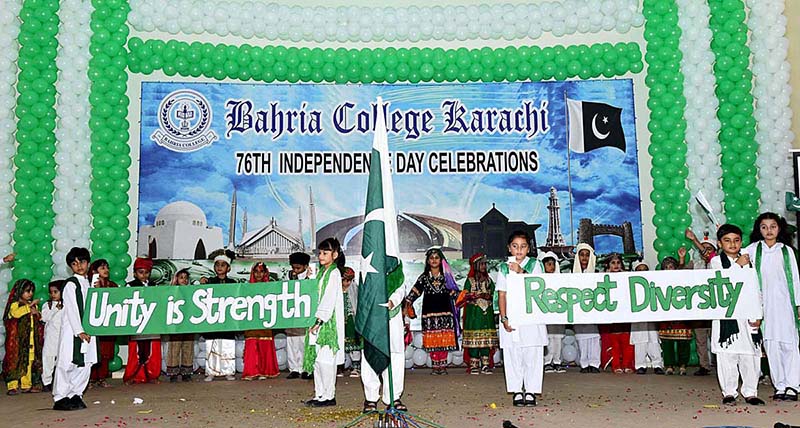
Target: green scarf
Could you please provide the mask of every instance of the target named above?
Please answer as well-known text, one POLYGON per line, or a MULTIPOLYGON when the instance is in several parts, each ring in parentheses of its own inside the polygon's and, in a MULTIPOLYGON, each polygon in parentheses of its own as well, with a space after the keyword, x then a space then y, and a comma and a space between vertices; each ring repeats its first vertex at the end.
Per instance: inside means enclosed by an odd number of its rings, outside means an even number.
MULTIPOLYGON (((800 317, 798 317, 796 299, 795 300, 793 279, 789 254, 786 245, 782 245, 782 250, 784 270, 789 292, 792 311, 795 319, 795 324, 797 329, 800 330, 800 317)), ((755 260, 755 264, 760 290, 763 286, 761 267, 763 247, 763 241, 760 241, 757 245, 755 260)), ((762 323, 762 328, 764 328, 764 323, 762 323)))
MULTIPOLYGON (((83 320, 84 310, 84 302, 82 289, 79 281, 74 276, 67 279, 66 281, 74 284, 76 289, 75 293, 76 295, 76 302, 80 319, 83 320)), ((73 337, 73 348, 72 363, 79 367, 84 367, 84 355, 81 351, 81 347, 82 341, 80 337, 73 337)))
MULTIPOLYGON (((305 337, 305 348, 303 366, 303 371, 310 373, 313 371, 313 367, 317 356, 317 349, 326 346, 330 347, 334 354, 339 351, 337 326, 335 309, 331 318, 320 326, 316 345, 309 345, 309 334, 307 329, 305 337)), ((319 281, 319 293, 320 301, 327 288, 331 272, 336 268, 335 264, 331 264, 323 271, 319 281)))
MULTIPOLYGON (((536 266, 540 262, 534 258, 529 258, 527 263, 522 267, 525 273, 532 273, 536 266)), ((510 272, 508 265, 508 262, 503 262, 500 266, 500 270, 506 277, 510 272)))

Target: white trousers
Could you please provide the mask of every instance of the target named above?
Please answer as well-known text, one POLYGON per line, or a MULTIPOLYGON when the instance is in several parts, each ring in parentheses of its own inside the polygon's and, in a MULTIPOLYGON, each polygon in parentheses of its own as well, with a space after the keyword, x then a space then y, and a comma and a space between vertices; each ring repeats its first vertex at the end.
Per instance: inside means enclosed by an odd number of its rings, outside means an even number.
POLYGON ((315 399, 321 401, 335 399, 336 375, 336 359, 330 347, 326 346, 324 347, 317 347, 317 357, 314 363, 314 377, 315 399))
POLYGON ((771 377, 774 388, 779 392, 785 392, 786 388, 800 389, 800 353, 797 344, 793 344, 769 340, 764 340, 764 345, 768 359, 771 377))
POLYGON ((88 364, 82 368, 70 363, 67 368, 58 365, 55 370, 55 378, 53 382, 53 391, 54 401, 58 401, 64 398, 69 398, 76 395, 82 397, 87 387, 91 372, 91 365, 88 364))
MULTIPOLYGON (((389 385, 389 372, 388 368, 382 372, 380 376, 376 374, 365 358, 362 363, 361 379, 364 387, 364 392, 366 401, 370 401, 377 402, 381 395, 381 384, 383 385, 382 392, 382 396, 384 404, 389 405, 390 396, 389 385)), ((393 394, 395 401, 402 396, 404 387, 404 353, 390 353, 391 362, 393 394)))
POLYGON ((585 368, 589 366, 599 368, 601 363, 601 354, 600 337, 592 337, 590 338, 577 340, 580 352, 580 364, 581 368, 585 368))
POLYGON ((206 340, 206 361, 205 372, 207 376, 222 376, 235 375, 236 371, 235 357, 236 341, 229 339, 214 339, 212 340, 206 340))
POLYGON ((638 369, 647 367, 647 357, 649 357, 653 368, 663 368, 663 361, 661 347, 657 340, 655 342, 651 340, 645 343, 638 343, 634 344, 635 358, 635 367, 638 369))
POLYGON ((548 334, 548 340, 547 351, 544 357, 544 364, 556 364, 560 365, 562 361, 561 359, 562 349, 562 341, 565 335, 561 334, 548 334))
POLYGON ((304 336, 290 335, 287 334, 287 364, 290 372, 303 372, 303 362, 304 356, 305 338, 304 336))
POLYGON ((53 383, 58 352, 58 348, 52 349, 48 349, 46 346, 43 350, 42 359, 43 368, 42 377, 42 385, 49 385, 53 383))
POLYGON ((532 346, 522 347, 514 346, 512 341, 512 345, 503 348, 504 368, 507 388, 507 392, 512 393, 524 392, 529 393, 542 393, 543 371, 543 346, 532 346))
POLYGON ((716 354, 717 360, 717 375, 723 396, 730 396, 737 397, 737 389, 739 385, 739 380, 740 374, 742 379, 741 392, 742 396, 747 397, 755 397, 757 394, 758 381, 760 369, 760 357, 753 355, 720 352, 716 354))

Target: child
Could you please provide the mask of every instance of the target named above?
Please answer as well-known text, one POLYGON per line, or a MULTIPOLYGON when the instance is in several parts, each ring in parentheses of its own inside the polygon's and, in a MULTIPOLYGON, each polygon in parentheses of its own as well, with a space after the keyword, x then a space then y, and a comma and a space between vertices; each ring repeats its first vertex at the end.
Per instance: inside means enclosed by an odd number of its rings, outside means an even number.
POLYGON ((495 326, 493 306, 495 284, 488 275, 487 260, 486 256, 480 252, 470 257, 470 269, 467 279, 464 284, 464 289, 466 293, 466 299, 464 313, 464 328, 462 344, 469 357, 470 365, 470 374, 477 375, 481 374, 492 374, 490 359, 491 352, 498 347, 498 334, 495 326))
POLYGON ((7 395, 15 395, 30 392, 42 392, 41 380, 42 372, 42 349, 44 332, 38 307, 39 299, 33 299, 35 292, 35 285, 31 280, 21 279, 16 281, 10 293, 3 316, 4 323, 6 330, 6 351, 3 363, 3 374, 7 383, 7 395))
POLYGON ((52 384, 56 362, 58 354, 58 346, 62 323, 63 315, 63 309, 62 294, 65 283, 63 280, 57 280, 49 283, 48 288, 49 290, 50 300, 44 304, 41 312, 42 316, 42 320, 45 324, 44 339, 44 345, 42 355, 43 368, 42 379, 44 385, 43 390, 48 392, 52 391, 52 384))
MULTIPOLYGON (((544 373, 565 373, 566 371, 561 362, 562 344, 565 334, 565 325, 547 324, 548 339, 547 352, 544 357, 544 373)), ((559 266, 559 261, 557 255, 552 252, 545 252, 541 257, 541 261, 544 269, 544 273, 549 274, 560 273, 559 266)))
MULTIPOLYGON (((128 358, 123 380, 125 384, 144 383, 157 383, 161 372, 161 358, 160 335, 139 335, 129 337, 128 348, 128 358)), ((153 264, 151 258, 136 258, 133 268, 134 279, 127 283, 126 287, 149 287, 149 279, 153 264)))
POLYGON ((436 375, 447 374, 447 356, 449 351, 458 349, 457 337, 459 330, 457 322, 458 318, 454 304, 454 298, 459 290, 450 271, 443 253, 437 248, 431 248, 426 253, 426 261, 424 271, 418 278, 406 298, 406 303, 410 308, 414 301, 424 294, 422 306, 422 321, 423 349, 430 354, 433 368, 431 374, 436 375))
MULTIPOLYGON (((589 324, 574 325, 575 336, 580 353, 579 359, 581 367, 580 373, 599 373, 601 361, 601 347, 599 331, 597 325, 589 324)), ((593 249, 589 244, 583 243, 579 243, 576 248, 576 260, 573 265, 573 273, 595 273, 596 256, 593 249)))
POLYGON ((84 332, 81 321, 85 306, 88 290, 91 286, 87 276, 89 267, 90 253, 86 248, 73 247, 66 255, 66 261, 74 275, 67 279, 62 295, 64 322, 62 326, 58 355, 62 358, 57 358, 53 389, 54 403, 53 409, 66 411, 87 408, 82 398, 90 377, 91 365, 97 362, 98 354, 96 338, 90 336, 84 332))
MULTIPOLYGON (((349 353, 352 364, 349 377, 357 378, 360 377, 361 350, 363 349, 363 340, 356 331, 355 324, 355 319, 357 307, 357 288, 354 284, 355 273, 352 268, 346 267, 342 275, 342 283, 344 303, 345 318, 345 352, 349 353)), ((337 376, 344 377, 344 367, 342 364, 341 371, 337 373, 337 376)))
MULTIPOLYGON (((243 368, 242 379, 248 381, 257 378, 262 380, 277 377, 279 373, 276 351, 273 339, 272 331, 267 329, 261 329, 257 330, 248 330, 244 332, 245 340, 243 359, 243 368)), ((249 281, 251 283, 260 283, 269 282, 269 270, 263 262, 257 262, 252 266, 249 281)))
POLYGON ((509 236, 508 245, 509 259, 500 265, 500 271, 497 276, 497 285, 501 325, 499 332, 500 346, 503 350, 507 391, 513 394, 512 402, 514 406, 537 406, 536 393, 541 394, 543 377, 543 350, 547 343, 547 330, 545 324, 519 326, 514 324, 516 320, 507 318, 507 302, 508 278, 513 275, 531 273, 542 273, 542 267, 538 260, 527 257, 530 250, 530 236, 525 231, 515 231, 509 236))
MULTIPOLYGON (((105 380, 110 377, 108 365, 111 360, 115 357, 114 351, 115 349, 116 337, 112 336, 102 336, 97 338, 99 345, 99 362, 92 366, 89 387, 97 386, 100 387, 107 387, 111 386, 105 380)), ((108 262, 104 259, 99 259, 91 263, 89 270, 89 280, 92 287, 101 288, 115 288, 119 286, 109 279, 109 267, 108 262)))
MULTIPOLYGON (((177 382, 179 375, 184 382, 190 382, 192 373, 194 353, 194 334, 174 334, 167 336, 168 343, 166 365, 166 373, 171 383, 177 382)), ((189 269, 180 269, 173 277, 170 285, 179 286, 189 285, 189 269)))
MULTIPOLYGON (((694 328, 695 340, 699 363, 699 369, 693 374, 696 376, 706 376, 710 374, 710 364, 708 350, 708 345, 711 327, 710 321, 704 320, 700 320, 690 323, 694 328)), ((692 269, 710 269, 710 261, 717 253, 716 243, 709 238, 709 233, 705 232, 701 242, 691 229, 687 228, 685 232, 685 237, 691 241, 700 256, 691 262, 692 269)))
MULTIPOLYGON (((690 358, 690 342, 693 338, 693 334, 691 329, 685 322, 675 321, 670 322, 663 322, 659 324, 659 338, 661 339, 662 355, 666 366, 665 375, 673 375, 675 371, 675 366, 678 366, 680 375, 686 375, 686 367, 690 358)), ((683 263, 678 261, 674 257, 668 256, 661 261, 661 270, 677 270, 683 263)), ((686 248, 681 248, 678 255, 684 260, 686 248)))
POLYGON ((341 270, 344 269, 345 257, 341 249, 339 241, 335 238, 327 238, 318 245, 318 255, 320 266, 320 271, 318 284, 319 302, 316 313, 316 323, 308 329, 305 341, 306 346, 304 360, 304 366, 305 372, 311 372, 313 365, 315 395, 311 400, 306 401, 306 405, 312 407, 322 407, 335 406, 336 366, 344 362, 344 305, 341 281, 341 270))
POLYGON ((778 401, 786 400, 797 401, 800 387, 800 353, 798 349, 798 327, 800 323, 798 303, 800 296, 800 281, 794 249, 790 245, 790 237, 786 220, 774 213, 768 212, 762 214, 756 219, 750 238, 751 243, 745 250, 752 261, 758 275, 763 297, 764 312, 763 325, 764 345, 768 359, 771 379, 776 392, 773 398, 778 401))
MULTIPOLYGON (((647 358, 649 358, 655 374, 660 375, 664 374, 662 354, 660 342, 656 325, 649 322, 631 324, 630 342, 634 347, 634 359, 636 370, 636 374, 643 375, 647 373, 647 358)), ((638 261, 632 265, 632 271, 646 271, 650 269, 645 263, 638 261)))
MULTIPOLYGON (((723 396, 723 404, 732 406, 736 402, 738 382, 740 374, 742 379, 741 393, 749 405, 764 405, 764 401, 757 397, 757 392, 760 363, 762 335, 759 330, 760 320, 751 321, 726 319, 712 321, 712 351, 717 355, 717 374, 723 396)), ((722 252, 711 259, 711 268, 716 269, 739 269, 751 266, 748 254, 741 255, 742 230, 738 227, 730 224, 724 224, 717 230, 717 236, 722 252)))
MULTIPOLYGON (((314 378, 312 374, 308 372, 302 372, 304 357, 304 342, 306 331, 304 328, 294 328, 284 330, 287 337, 287 364, 290 372, 286 379, 294 379, 301 378, 306 380, 314 378)), ((300 252, 290 253, 289 260, 291 268, 289 275, 289 280, 300 280, 313 278, 311 270, 309 266, 310 258, 308 254, 300 252)))
MULTIPOLYGON (((205 370, 206 376, 204 380, 211 383, 216 376, 225 376, 226 380, 231 381, 235 380, 236 366, 235 348, 236 346, 235 335, 230 332, 223 332, 221 333, 208 333, 204 334, 206 341, 206 361, 205 370)), ((235 280, 227 276, 231 268, 231 258, 225 254, 219 254, 214 259, 214 269, 216 276, 211 278, 203 278, 200 283, 214 284, 235 283, 235 280)))
MULTIPOLYGON (((610 361, 612 369, 616 374, 628 373, 633 373, 634 367, 634 349, 630 342, 630 333, 631 327, 629 323, 612 323, 599 326, 601 341, 605 356, 604 361, 610 361)), ((621 255, 617 253, 613 253, 606 259, 606 272, 611 273, 616 273, 623 272, 623 261, 621 255)))

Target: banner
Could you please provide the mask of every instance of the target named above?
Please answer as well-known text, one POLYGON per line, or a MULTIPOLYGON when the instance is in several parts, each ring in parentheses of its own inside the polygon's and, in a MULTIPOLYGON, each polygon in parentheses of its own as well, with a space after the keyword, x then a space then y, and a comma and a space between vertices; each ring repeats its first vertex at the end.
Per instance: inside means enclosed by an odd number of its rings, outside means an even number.
POLYGON ((762 319, 762 308, 756 273, 753 269, 728 269, 724 270, 685 270, 612 273, 528 275, 512 275, 508 277, 507 314, 511 325, 546 324, 595 324, 662 321, 730 319, 762 319))
POLYGON ((312 280, 260 283, 209 284, 193 286, 162 286, 146 287, 90 288, 87 297, 83 320, 84 329, 88 335, 118 335, 198 333, 260 329, 275 329, 307 327, 313 324, 318 300, 317 280, 312 280))

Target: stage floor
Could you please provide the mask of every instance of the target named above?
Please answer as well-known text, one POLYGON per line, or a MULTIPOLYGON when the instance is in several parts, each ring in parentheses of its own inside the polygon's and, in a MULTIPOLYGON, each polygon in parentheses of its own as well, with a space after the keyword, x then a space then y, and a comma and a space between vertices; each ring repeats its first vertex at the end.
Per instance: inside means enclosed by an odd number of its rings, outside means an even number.
MULTIPOLYGON (((776 421, 800 426, 800 405, 796 402, 773 403, 769 398, 773 388, 762 385, 758 395, 767 402, 767 406, 753 407, 740 404, 734 407, 722 406, 715 374, 704 377, 683 376, 581 374, 574 367, 565 374, 545 374, 544 394, 535 408, 516 408, 511 405, 511 396, 506 394, 502 369, 492 375, 470 376, 461 369, 451 370, 449 376, 431 376, 426 368, 406 371, 406 392, 403 397, 411 412, 448 427, 501 427, 503 420, 509 420, 518 427, 640 427, 644 423, 653 428, 728 426, 772 427, 776 421)), ((89 390, 84 397, 89 409, 69 412, 51 411, 52 395, 42 393, 0 397, 0 413, 31 427, 290 427, 339 427, 359 415, 364 398, 359 379, 337 378, 337 408, 309 409, 301 403, 313 394, 312 381, 286 380, 284 372, 280 378, 261 381, 225 381, 203 382, 200 376, 190 383, 124 386, 116 379, 110 388, 89 390), (143 404, 133 405, 134 398, 142 398, 143 404)))

